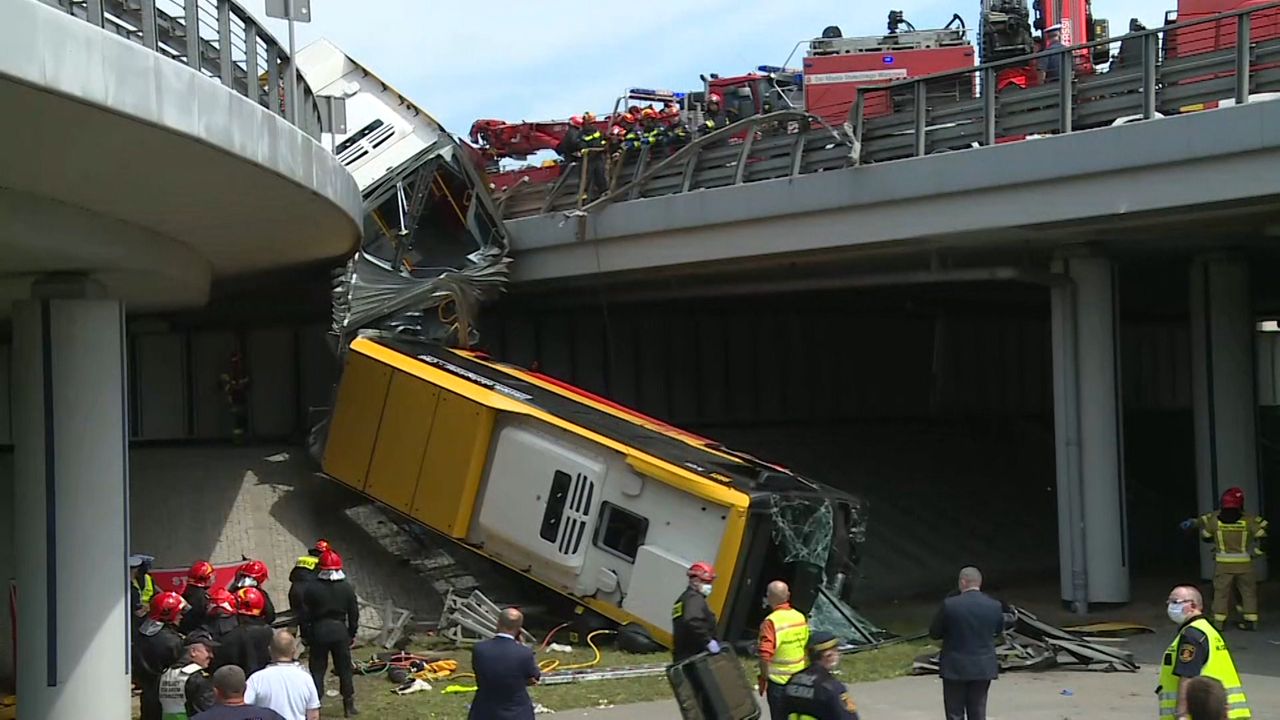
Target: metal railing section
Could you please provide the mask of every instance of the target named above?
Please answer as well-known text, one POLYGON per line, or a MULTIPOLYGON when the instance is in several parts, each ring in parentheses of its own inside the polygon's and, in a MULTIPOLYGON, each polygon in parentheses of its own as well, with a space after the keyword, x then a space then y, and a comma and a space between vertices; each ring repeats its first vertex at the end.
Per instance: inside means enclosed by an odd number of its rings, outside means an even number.
POLYGON ((861 163, 895 160, 1157 118, 1276 97, 1280 90, 1280 1, 1075 46, 1054 48, 1035 54, 965 69, 860 89, 849 116, 861 163), (1088 59, 1095 55, 1107 57, 1097 68, 1088 59))
POLYGON ((242 7, 232 0, 41 0, 46 3, 100 28, 118 35, 202 73, 288 120, 287 103, 293 98, 298 98, 297 126, 317 141, 321 136, 321 112, 314 93, 299 73, 296 88, 287 88, 288 68, 291 60, 286 49, 242 7))
POLYGON ((555 212, 579 210, 589 212, 609 203, 715 188, 849 167, 854 161, 852 140, 845 130, 827 127, 802 111, 784 110, 762 115, 752 116, 677 147, 648 145, 635 152, 621 152, 611 156, 587 156, 585 163, 608 162, 608 190, 598 197, 583 198, 587 183, 581 162, 565 163, 556 181, 542 184, 517 184, 498 196, 499 208, 506 219, 555 212))

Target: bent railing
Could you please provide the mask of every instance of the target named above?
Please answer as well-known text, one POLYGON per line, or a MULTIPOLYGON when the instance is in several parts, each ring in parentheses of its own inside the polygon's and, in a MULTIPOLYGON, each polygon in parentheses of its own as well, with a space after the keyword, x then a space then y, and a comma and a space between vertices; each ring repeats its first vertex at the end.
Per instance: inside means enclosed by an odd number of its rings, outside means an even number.
POLYGON ((164 56, 186 65, 265 107, 287 120, 286 97, 298 97, 297 126, 313 138, 320 140, 321 114, 315 95, 299 73, 295 92, 287 93, 286 88, 290 58, 285 48, 242 7, 232 0, 41 0, 91 24, 130 40, 164 56))

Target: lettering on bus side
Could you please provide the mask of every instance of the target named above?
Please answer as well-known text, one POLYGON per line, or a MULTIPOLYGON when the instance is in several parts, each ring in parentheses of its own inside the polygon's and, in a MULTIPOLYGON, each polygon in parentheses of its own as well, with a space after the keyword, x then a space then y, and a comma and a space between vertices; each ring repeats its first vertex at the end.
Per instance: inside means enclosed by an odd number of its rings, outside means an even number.
POLYGON ((427 355, 421 355, 417 358, 428 364, 502 394, 520 401, 528 401, 532 399, 531 395, 526 394, 436 357, 427 355))

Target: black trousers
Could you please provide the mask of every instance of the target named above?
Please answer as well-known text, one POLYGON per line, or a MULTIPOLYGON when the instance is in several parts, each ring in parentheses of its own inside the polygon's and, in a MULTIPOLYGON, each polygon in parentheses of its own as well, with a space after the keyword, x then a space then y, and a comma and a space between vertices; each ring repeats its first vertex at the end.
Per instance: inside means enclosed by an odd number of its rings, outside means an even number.
POLYGON ((770 717, 776 720, 786 720, 787 715, 785 711, 784 692, 785 685, 768 681, 766 691, 766 700, 770 713, 770 717))
POLYGON ((948 680, 943 678, 944 702, 946 720, 985 720, 987 700, 991 680, 970 681, 948 680))
POLYGON ((325 643, 315 642, 309 645, 309 667, 320 698, 324 697, 324 681, 328 668, 329 658, 332 654, 335 671, 338 676, 341 696, 346 699, 354 698, 353 669, 349 638, 338 641, 325 643))
POLYGON ((158 676, 139 683, 141 691, 140 696, 140 720, 162 720, 162 709, 159 692, 160 680, 158 676))

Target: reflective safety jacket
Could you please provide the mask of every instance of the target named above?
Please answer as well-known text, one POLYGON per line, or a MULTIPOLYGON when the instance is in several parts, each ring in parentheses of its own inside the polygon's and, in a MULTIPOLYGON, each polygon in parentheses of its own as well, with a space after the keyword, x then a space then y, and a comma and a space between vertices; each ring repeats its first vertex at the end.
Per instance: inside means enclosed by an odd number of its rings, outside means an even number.
POLYGON ((1259 542, 1267 536, 1268 522, 1259 517, 1249 514, 1242 514, 1236 522, 1226 522, 1220 519, 1219 511, 1200 516, 1198 521, 1203 539, 1213 541, 1215 548, 1215 558, 1217 562, 1230 563, 1245 563, 1263 554, 1259 542))
POLYGON ((761 628, 761 657, 768 662, 768 680, 773 683, 782 685, 787 683, 793 675, 803 669, 806 663, 805 650, 809 636, 809 630, 807 621, 803 614, 787 605, 783 605, 774 610, 764 621, 761 628), (771 656, 766 657, 771 650, 771 656))
POLYGON ((1175 718, 1180 677, 1173 673, 1178 661, 1178 654, 1181 650, 1183 632, 1192 626, 1205 634, 1209 642, 1209 655, 1200 675, 1215 678, 1223 684, 1227 695, 1229 720, 1240 720, 1252 717, 1241 681, 1229 651, 1220 635, 1207 618, 1200 617, 1184 626, 1175 637, 1163 657, 1159 679, 1159 717, 1164 718, 1175 718))

